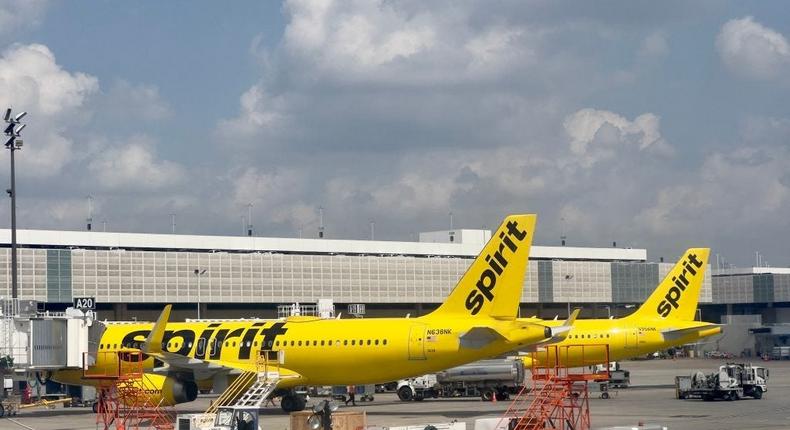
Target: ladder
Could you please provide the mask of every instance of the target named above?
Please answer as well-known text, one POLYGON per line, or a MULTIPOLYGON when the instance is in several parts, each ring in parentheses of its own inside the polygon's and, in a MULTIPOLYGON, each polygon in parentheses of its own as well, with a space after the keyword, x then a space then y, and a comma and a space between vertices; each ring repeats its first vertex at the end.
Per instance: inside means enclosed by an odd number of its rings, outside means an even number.
POLYGON ((263 403, 274 391, 280 379, 279 372, 259 372, 257 380, 238 398, 234 406, 260 408, 263 403))

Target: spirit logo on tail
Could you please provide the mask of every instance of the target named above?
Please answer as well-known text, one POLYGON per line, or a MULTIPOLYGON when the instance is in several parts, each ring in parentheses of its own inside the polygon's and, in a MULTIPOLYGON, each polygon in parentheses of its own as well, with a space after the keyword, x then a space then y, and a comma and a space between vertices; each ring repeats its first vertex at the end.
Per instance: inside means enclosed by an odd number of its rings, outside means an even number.
POLYGON ((471 315, 475 315, 479 313, 486 301, 491 302, 495 296, 493 292, 497 282, 498 276, 502 274, 508 262, 504 252, 506 247, 511 253, 515 253, 518 249, 518 244, 526 238, 528 232, 519 230, 517 221, 511 221, 506 224, 507 232, 503 231, 499 233, 500 242, 493 256, 489 255, 485 255, 485 260, 490 268, 483 270, 476 284, 476 290, 472 290, 467 297, 465 304, 467 310, 469 310, 471 315), (516 240, 514 242, 511 237, 516 240))
POLYGON ((683 268, 680 274, 672 277, 674 284, 667 292, 663 300, 659 304, 657 308, 657 313, 663 317, 668 317, 673 310, 679 308, 679 301, 690 282, 688 275, 690 275, 692 279, 697 276, 699 267, 700 269, 704 264, 697 258, 696 254, 690 253, 682 264, 683 268))

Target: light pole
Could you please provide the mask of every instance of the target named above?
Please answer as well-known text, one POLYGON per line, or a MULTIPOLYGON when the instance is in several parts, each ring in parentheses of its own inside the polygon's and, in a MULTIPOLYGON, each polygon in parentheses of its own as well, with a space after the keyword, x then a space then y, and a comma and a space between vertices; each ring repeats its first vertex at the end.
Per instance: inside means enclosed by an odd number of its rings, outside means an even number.
POLYGON ((198 294, 197 307, 197 319, 200 320, 201 318, 201 309, 200 311, 201 305, 201 277, 206 273, 206 269, 200 270, 202 269, 194 269, 194 273, 197 279, 198 294))
POLYGON ((15 180, 15 174, 14 151, 22 148, 23 142, 21 139, 17 140, 20 136, 21 131, 25 128, 26 124, 20 124, 20 120, 26 116, 27 112, 23 112, 12 118, 12 108, 7 108, 4 119, 8 125, 4 132, 9 138, 5 144, 5 147, 10 150, 10 160, 11 188, 6 191, 11 198, 11 239, 12 243, 11 257, 12 277, 11 281, 12 285, 12 299, 16 299, 18 291, 17 266, 16 220, 16 203, 15 180))

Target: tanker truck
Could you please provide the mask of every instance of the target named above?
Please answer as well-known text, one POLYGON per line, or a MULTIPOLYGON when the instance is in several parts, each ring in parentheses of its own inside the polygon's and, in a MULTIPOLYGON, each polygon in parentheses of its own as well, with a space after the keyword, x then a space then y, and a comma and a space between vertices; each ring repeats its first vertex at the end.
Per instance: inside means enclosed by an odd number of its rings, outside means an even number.
POLYGON ((401 401, 422 400, 427 398, 448 397, 470 397, 479 396, 484 400, 491 400, 495 395, 497 400, 505 400, 512 394, 517 393, 523 385, 525 372, 522 360, 514 358, 483 360, 441 371, 436 373, 398 381, 397 394, 401 401))

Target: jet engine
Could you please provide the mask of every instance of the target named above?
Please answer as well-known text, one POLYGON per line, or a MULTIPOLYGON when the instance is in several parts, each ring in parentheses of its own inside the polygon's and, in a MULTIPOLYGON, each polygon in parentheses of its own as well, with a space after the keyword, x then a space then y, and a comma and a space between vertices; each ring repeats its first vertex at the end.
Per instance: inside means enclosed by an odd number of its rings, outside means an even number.
POLYGON ((144 373, 142 380, 134 380, 135 386, 145 392, 151 399, 154 404, 160 404, 164 406, 172 406, 181 403, 190 402, 196 399, 198 394, 198 386, 194 380, 173 375, 161 375, 150 373, 144 373))

